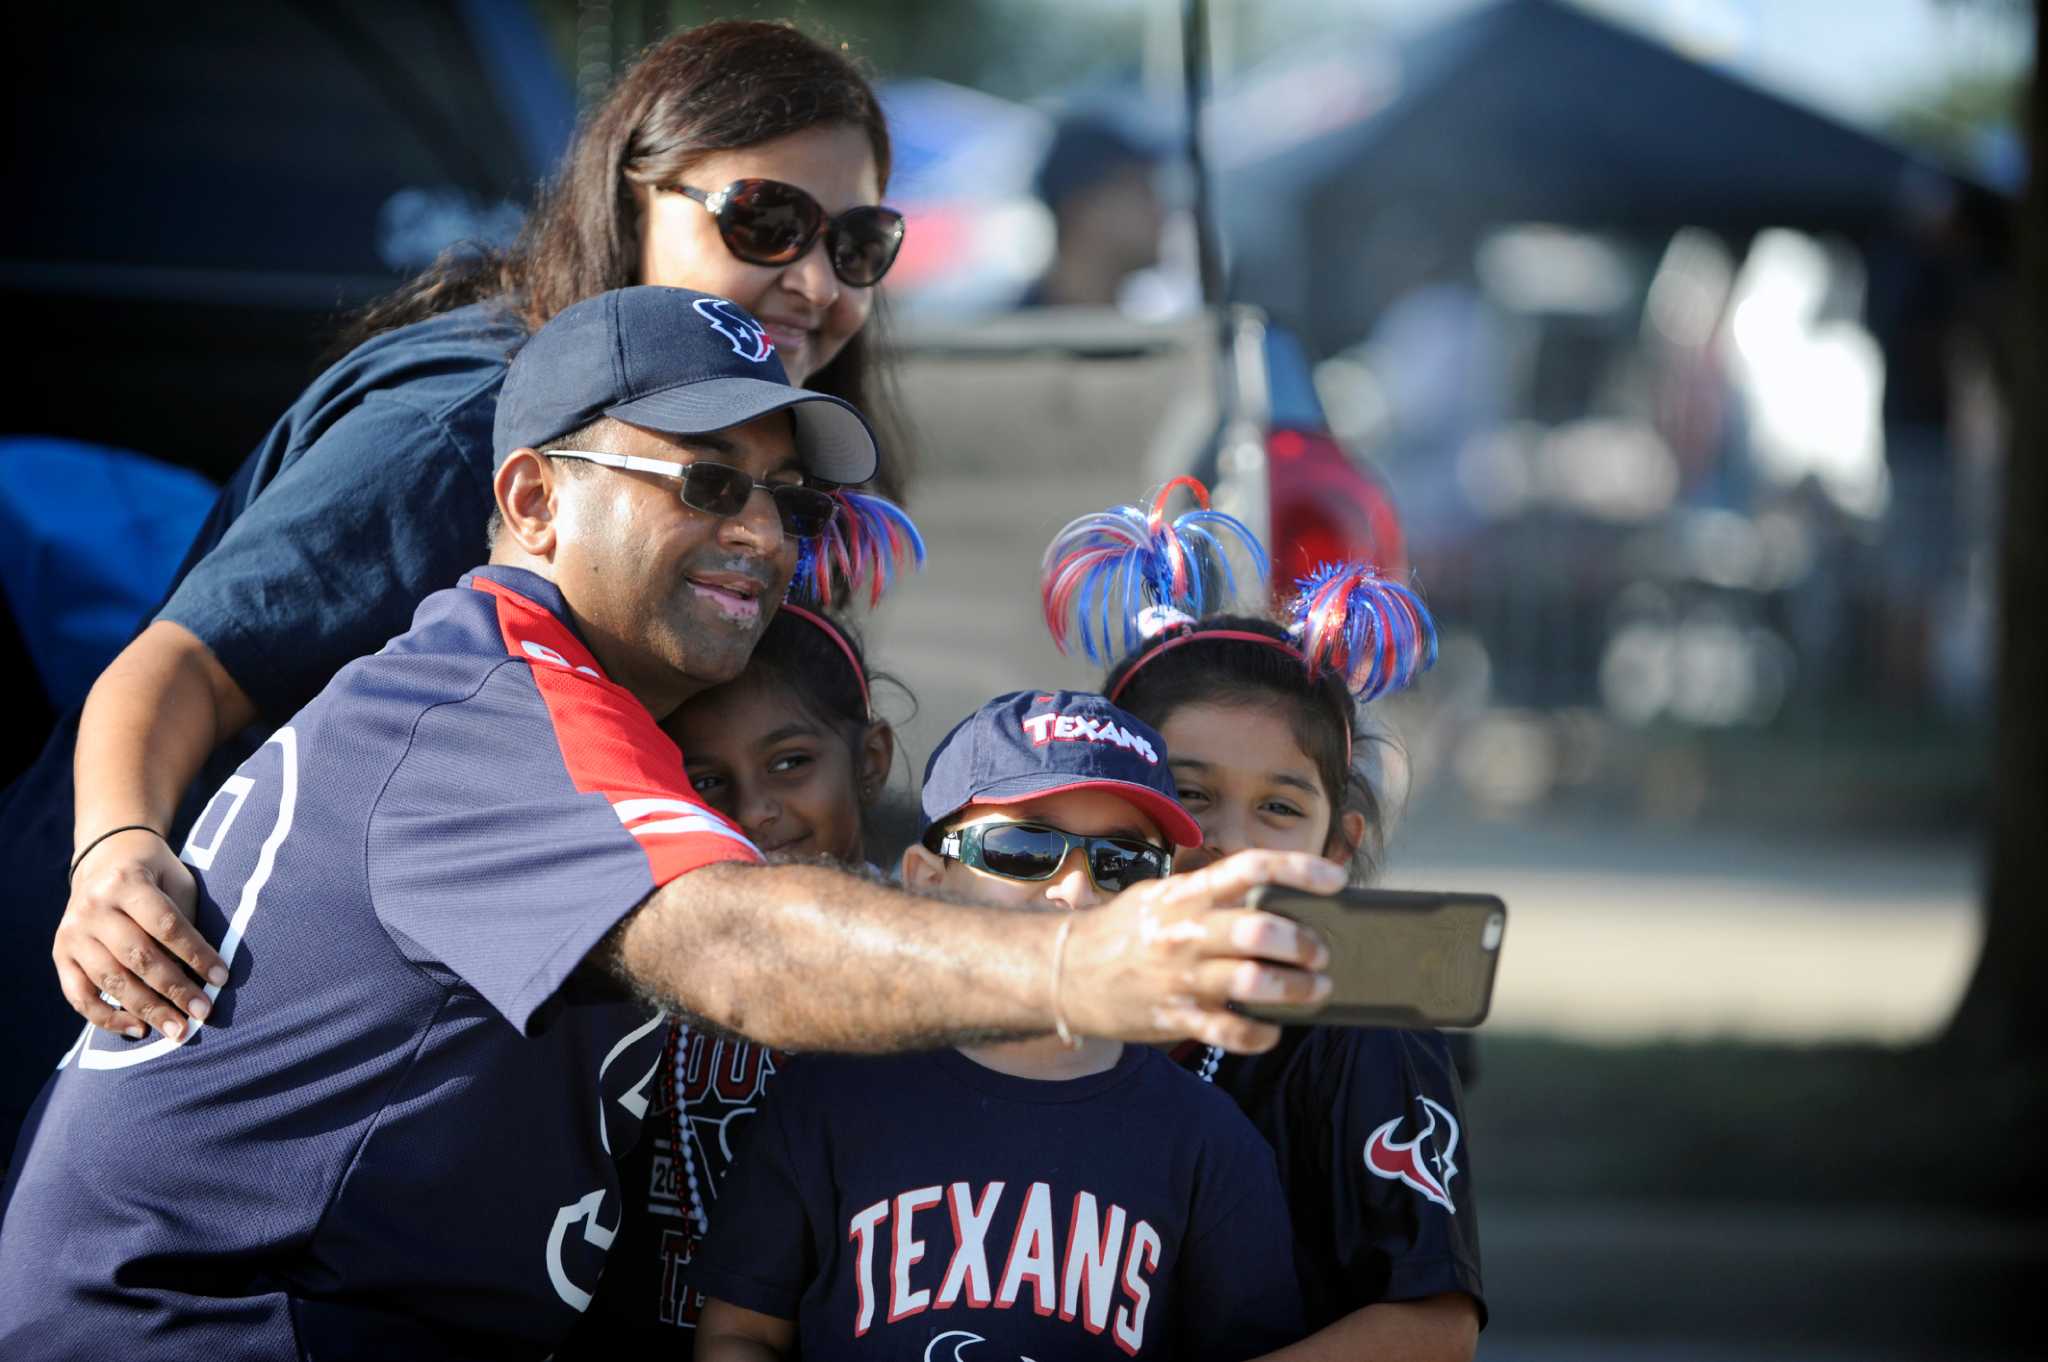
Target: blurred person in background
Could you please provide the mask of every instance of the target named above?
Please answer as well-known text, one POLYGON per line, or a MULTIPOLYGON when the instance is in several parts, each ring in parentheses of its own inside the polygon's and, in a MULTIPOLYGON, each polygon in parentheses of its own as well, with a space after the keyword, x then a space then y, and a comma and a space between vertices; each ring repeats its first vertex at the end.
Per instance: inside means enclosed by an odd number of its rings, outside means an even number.
MULTIPOLYGON (((312 383, 227 486, 155 619, 115 660, 5 799, 13 936, 40 949, 57 906, 69 897, 53 952, 65 1000, 93 1023, 133 1036, 151 1027, 175 1037, 209 1008, 201 983, 222 977, 221 959, 176 917, 190 914, 195 886, 174 845, 199 810, 187 791, 209 792, 345 664, 406 630, 415 605, 485 557, 482 529, 491 511, 492 425, 508 358, 535 329, 573 302, 634 282, 684 286, 730 299, 761 319, 791 382, 843 398, 873 416, 878 400, 876 343, 863 331, 902 236, 901 217, 879 204, 892 166, 889 133, 872 88, 846 57, 779 23, 720 22, 675 34, 646 52, 588 118, 516 244, 507 251, 451 255, 358 318, 342 342, 354 347, 312 383), (154 950, 138 922, 173 943, 185 969, 154 950)), ((12 1148, 20 1121, 71 1032, 54 996, 36 995, 0 1079, 0 1158, 12 1148)), ((900 494, 905 464, 886 437, 877 486, 900 494)))
POLYGON ((1056 252, 1044 275, 1019 299, 1019 306, 1113 306, 1128 278, 1158 264, 1166 213, 1157 183, 1162 165, 1162 154, 1135 131, 1105 113, 1071 114, 1059 124, 1035 179, 1034 189, 1055 218, 1056 252))

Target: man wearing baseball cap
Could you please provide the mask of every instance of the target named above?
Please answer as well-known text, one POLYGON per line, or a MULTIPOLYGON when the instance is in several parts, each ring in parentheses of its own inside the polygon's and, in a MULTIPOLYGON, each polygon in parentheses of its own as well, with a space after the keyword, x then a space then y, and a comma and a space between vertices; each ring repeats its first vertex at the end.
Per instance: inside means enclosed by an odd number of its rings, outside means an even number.
POLYGON ((558 314, 513 360, 500 401, 492 561, 421 604, 410 631, 347 667, 220 787, 182 852, 199 881, 197 927, 218 945, 231 979, 180 1038, 85 1033, 44 1091, 17 1152, 0 1229, 0 1356, 92 1357, 117 1335, 153 1354, 228 1358, 548 1355, 588 1303, 622 1210, 613 1157, 634 1141, 656 1076, 661 1020, 631 989, 772 1046, 888 1050, 974 1032, 1041 1033, 1058 1025, 1137 1038, 1178 1031, 1242 1049, 1271 1043, 1272 1031, 1224 1010, 1229 998, 1304 998, 1326 989, 1319 945, 1277 919, 1229 907, 1261 879, 1334 889, 1326 865, 1269 857, 1130 892, 1069 938, 1027 918, 934 904, 816 867, 767 867, 739 829, 700 803, 658 720, 695 691, 737 675, 793 572, 798 539, 823 525, 818 483, 861 479, 874 467, 874 445, 857 413, 832 398, 789 387, 758 324, 723 298, 646 286, 593 297, 558 314), (1189 924, 1134 947, 1143 922, 1189 924))
MULTIPOLYGON (((1270 1148, 1231 1101, 1147 1046, 1056 1034, 883 1059, 804 1057, 786 1067, 755 1117, 760 1124, 725 1182, 710 1239, 692 1266, 692 1282, 710 1298, 698 1324, 699 1362, 733 1362, 761 1355, 849 1358, 951 1357, 965 1326, 992 1357, 1244 1359, 1294 1343, 1304 1331, 1284 1200, 1270 1148)), ((901 863, 906 887, 1012 912, 1055 915, 1064 935, 1117 892, 1166 875, 1174 847, 1199 845, 1201 830, 1177 800, 1159 735, 1097 694, 1025 691, 997 697, 956 726, 929 759, 923 791, 923 836, 901 863)), ((1064 981, 1056 978, 1055 1021, 1060 1026, 1064 981)))

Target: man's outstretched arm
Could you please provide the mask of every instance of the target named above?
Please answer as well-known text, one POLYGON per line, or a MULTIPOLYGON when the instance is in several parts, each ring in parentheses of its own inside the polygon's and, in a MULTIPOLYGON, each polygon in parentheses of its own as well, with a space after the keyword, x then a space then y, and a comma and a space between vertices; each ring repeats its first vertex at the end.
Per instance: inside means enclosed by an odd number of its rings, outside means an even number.
POLYGON ((666 1004, 760 1043, 788 1049, 874 1052, 924 1048, 989 1036, 1043 1034, 1063 1020, 1073 1032, 1136 1041, 1191 1037, 1241 1052, 1269 1048, 1278 1028, 1228 1011, 1229 1002, 1299 1002, 1327 996, 1326 953, 1318 940, 1286 919, 1241 908, 1252 886, 1269 882, 1327 894, 1342 887, 1342 870, 1316 856, 1247 851, 1193 873, 1139 884, 1099 908, 1070 915, 996 910, 925 899, 824 867, 716 864, 682 875, 653 894, 606 938, 594 957, 639 990, 666 1004))

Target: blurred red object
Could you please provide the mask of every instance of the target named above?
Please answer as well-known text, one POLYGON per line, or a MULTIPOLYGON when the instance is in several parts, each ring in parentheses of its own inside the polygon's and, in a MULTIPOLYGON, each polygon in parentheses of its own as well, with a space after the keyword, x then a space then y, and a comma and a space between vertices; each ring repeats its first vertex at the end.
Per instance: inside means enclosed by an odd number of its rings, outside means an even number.
POLYGON ((1292 595, 1295 580, 1324 562, 1353 561, 1369 564, 1390 580, 1405 582, 1410 574, 1405 542, 1391 496, 1380 478, 1356 464, 1332 435, 1327 432, 1277 428, 1267 436, 1273 581, 1276 600, 1292 595))

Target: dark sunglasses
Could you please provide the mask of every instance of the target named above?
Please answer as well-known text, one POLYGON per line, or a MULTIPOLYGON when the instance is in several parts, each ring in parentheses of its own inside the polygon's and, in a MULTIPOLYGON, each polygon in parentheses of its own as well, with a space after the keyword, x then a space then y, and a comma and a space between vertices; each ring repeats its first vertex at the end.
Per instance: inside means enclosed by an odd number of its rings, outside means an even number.
POLYGON ((746 470, 715 462, 700 460, 689 464, 601 452, 557 449, 545 451, 548 457, 580 460, 615 468, 654 473, 681 479, 679 494, 683 503, 692 509, 725 519, 742 513, 755 488, 766 488, 776 505, 785 532, 796 538, 813 539, 827 530, 839 506, 830 492, 801 484, 757 482, 746 470))
POLYGON ((702 204, 711 215, 727 248, 742 261, 763 266, 785 266, 803 257, 823 230, 830 267, 842 282, 853 287, 871 287, 880 281, 892 266, 904 238, 905 224, 902 214, 888 207, 861 205, 828 219, 821 205, 803 189, 771 179, 748 178, 735 181, 714 192, 678 185, 672 190, 702 204))
POLYGON ((1116 893, 1136 883, 1165 877, 1172 867, 1170 850, 1128 837, 1083 836, 1035 822, 975 824, 928 835, 927 847, 934 853, 1001 877, 1021 881, 1044 881, 1055 876, 1072 850, 1083 848, 1091 881, 1104 893, 1116 893))

